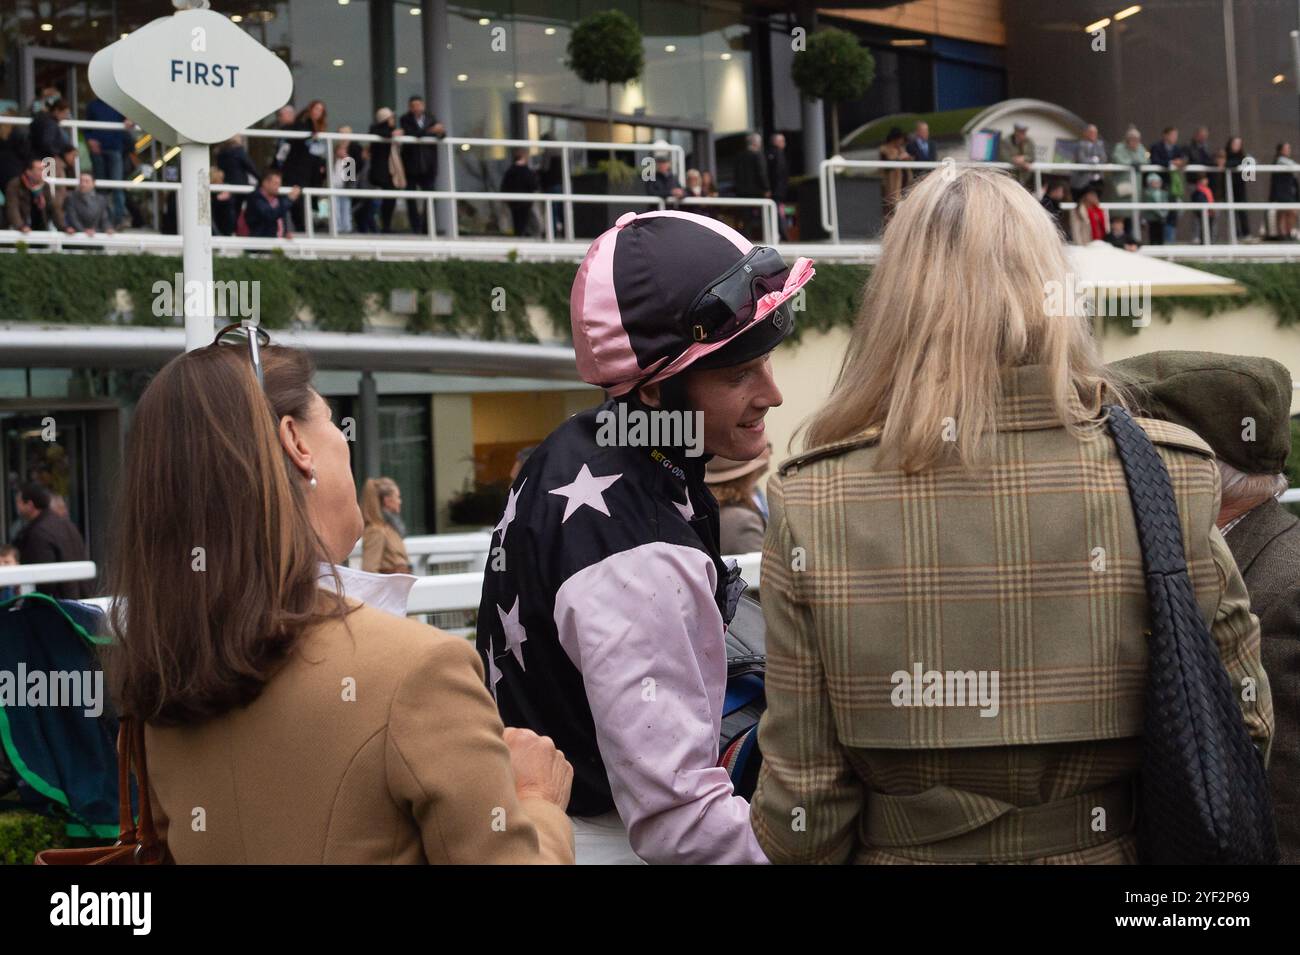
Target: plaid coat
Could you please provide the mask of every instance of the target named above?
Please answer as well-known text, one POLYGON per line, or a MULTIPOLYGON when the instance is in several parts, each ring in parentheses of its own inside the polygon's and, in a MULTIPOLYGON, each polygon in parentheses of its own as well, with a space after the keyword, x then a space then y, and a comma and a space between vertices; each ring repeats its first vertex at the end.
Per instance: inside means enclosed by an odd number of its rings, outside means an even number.
MULTIPOLYGON (((785 462, 769 484, 770 519, 762 566, 763 605, 768 624, 768 706, 759 730, 764 761, 750 816, 758 841, 773 862, 1136 862, 1134 785, 1140 756, 1149 618, 1141 555, 1122 467, 1107 432, 1078 440, 1059 423, 1042 368, 1030 366, 1005 372, 992 470, 973 474, 951 465, 912 475, 873 467, 877 451, 869 437, 815 449, 785 462)), ((1220 481, 1210 448, 1190 431, 1170 423, 1138 419, 1157 447, 1174 481, 1193 586, 1234 685, 1245 686, 1242 719, 1266 749, 1274 724, 1267 680, 1261 665, 1259 628, 1237 567, 1216 527, 1220 481)))

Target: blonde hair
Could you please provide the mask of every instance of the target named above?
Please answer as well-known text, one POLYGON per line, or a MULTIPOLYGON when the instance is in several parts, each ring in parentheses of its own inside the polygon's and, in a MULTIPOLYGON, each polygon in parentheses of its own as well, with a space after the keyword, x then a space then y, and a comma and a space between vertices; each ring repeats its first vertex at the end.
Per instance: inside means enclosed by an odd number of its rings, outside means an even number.
POLYGON ((363 487, 361 509, 364 521, 367 526, 385 524, 382 503, 384 498, 399 491, 395 480, 385 477, 367 479, 363 487))
POLYGON ((838 378, 827 401, 806 423, 806 447, 823 445, 873 431, 879 433, 880 465, 916 472, 935 466, 952 452, 966 469, 985 465, 991 459, 1003 370, 1017 366, 1046 365, 1054 404, 1062 424, 1079 437, 1097 429, 1101 400, 1128 405, 1097 355, 1086 314, 1048 314, 1053 289, 1062 300, 1070 267, 1054 219, 1025 188, 1001 171, 959 165, 924 177, 900 201, 882 240, 880 261, 871 274, 838 378), (955 440, 945 440, 947 418, 956 422, 955 440), (1087 417, 1070 404, 1072 397, 1082 401, 1087 417))

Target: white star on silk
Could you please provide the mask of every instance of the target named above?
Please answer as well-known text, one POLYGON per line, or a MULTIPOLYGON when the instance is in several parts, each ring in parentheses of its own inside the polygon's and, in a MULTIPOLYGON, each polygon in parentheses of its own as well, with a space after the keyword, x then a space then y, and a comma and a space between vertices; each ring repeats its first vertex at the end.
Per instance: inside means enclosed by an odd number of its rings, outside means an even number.
POLYGON ((673 501, 674 505, 688 522, 693 519, 693 507, 689 498, 689 488, 684 488, 686 499, 685 505, 673 501))
POLYGON ((522 644, 527 641, 527 635, 524 627, 520 624, 519 618, 520 599, 517 595, 514 605, 508 613, 498 605, 498 612, 506 639, 508 650, 513 653, 521 669, 526 669, 524 662, 522 650, 522 644))
POLYGON ((504 546, 506 532, 510 523, 515 519, 517 500, 528 480, 526 477, 517 490, 510 489, 506 507, 500 522, 494 529, 493 533, 501 532, 500 544, 504 546))
POLYGON ((583 464, 575 480, 570 484, 552 490, 548 493, 562 496, 566 498, 565 510, 562 519, 562 525, 582 506, 587 505, 607 516, 611 516, 601 494, 623 476, 621 473, 607 476, 593 476, 587 466, 583 464))
POLYGON ((494 699, 496 699, 496 684, 502 679, 502 673, 497 666, 495 662, 493 649, 489 640, 486 654, 490 687, 494 699))

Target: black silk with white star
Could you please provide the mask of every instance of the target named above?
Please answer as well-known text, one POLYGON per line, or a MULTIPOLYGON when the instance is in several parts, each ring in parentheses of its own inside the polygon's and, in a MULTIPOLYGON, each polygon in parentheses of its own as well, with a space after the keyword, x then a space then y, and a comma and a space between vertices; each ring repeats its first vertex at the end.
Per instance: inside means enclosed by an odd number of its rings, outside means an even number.
MULTIPOLYGON (((505 726, 524 727, 551 738, 574 767, 575 775, 568 813, 579 816, 601 815, 615 808, 581 674, 560 644, 554 617, 557 592, 568 578, 610 557, 658 541, 703 551, 718 571, 714 599, 722 621, 730 620, 729 572, 720 555, 718 506, 703 480, 705 457, 688 458, 680 448, 599 446, 597 413, 617 409, 617 399, 566 420, 532 453, 511 489, 511 502, 492 536, 478 618, 476 643, 505 726)), ((654 619, 646 619, 643 626, 655 627, 654 619)))

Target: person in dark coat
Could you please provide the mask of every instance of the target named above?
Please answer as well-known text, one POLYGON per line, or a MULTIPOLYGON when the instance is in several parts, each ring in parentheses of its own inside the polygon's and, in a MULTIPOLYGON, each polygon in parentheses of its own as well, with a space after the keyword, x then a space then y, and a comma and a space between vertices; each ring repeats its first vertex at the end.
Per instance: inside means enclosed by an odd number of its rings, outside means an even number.
POLYGON ((292 238, 289 220, 293 203, 298 197, 298 187, 293 187, 288 198, 279 194, 282 183, 281 173, 274 169, 268 169, 263 174, 259 189, 250 195, 242 213, 249 236, 267 238, 292 238))
POLYGON ((1290 418, 1292 379, 1286 367, 1273 359, 1165 350, 1115 362, 1110 367, 1135 383, 1140 397, 1153 416, 1185 426, 1200 435, 1214 450, 1223 482, 1217 524, 1245 581, 1252 613, 1260 619, 1262 661, 1271 688, 1276 732, 1267 769, 1283 864, 1300 864, 1300 574, 1300 520, 1276 500, 1289 483, 1282 472, 1291 449, 1290 418))
MULTIPOLYGON (((210 199, 212 231, 214 235, 230 236, 237 234, 239 210, 242 204, 237 201, 243 196, 223 189, 211 191, 210 199)), ((209 169, 210 182, 215 186, 226 184, 225 173, 218 167, 214 166, 209 169)))
MULTIPOLYGON (((80 532, 72 522, 51 509, 51 494, 45 486, 36 481, 30 481, 20 487, 15 496, 15 508, 25 524, 14 542, 20 553, 20 561, 23 565, 83 561, 88 560, 85 544, 80 532)), ((88 582, 83 581, 37 584, 36 591, 58 598, 80 599, 90 595, 88 582)))
POLYGON ((24 171, 5 186, 5 220, 8 228, 24 232, 48 230, 52 226, 60 230, 65 229, 61 203, 57 203, 53 188, 44 178, 45 163, 43 159, 32 157, 24 171))
MULTIPOLYGON (((734 189, 736 197, 747 198, 770 198, 772 194, 768 177, 766 161, 762 153, 762 137, 756 133, 747 135, 747 149, 736 158, 734 177, 734 189)), ((761 211, 756 207, 743 210, 744 231, 751 238, 757 237, 760 231, 759 226, 762 220, 761 211)))
POLYGON ((789 166, 786 151, 786 140, 784 134, 776 133, 771 136, 766 158, 768 177, 772 197, 777 204, 777 218, 778 230, 781 240, 786 240, 786 228, 785 205, 789 192, 789 166))
MULTIPOLYGON (((917 162, 933 162, 937 160, 937 151, 931 139, 928 123, 924 121, 917 121, 912 136, 908 138, 905 149, 910 157, 917 162)), ((928 167, 914 172, 912 177, 918 180, 924 177, 929 171, 928 167)))
MULTIPOLYGON (((225 185, 246 185, 257 186, 260 179, 259 172, 246 147, 241 134, 236 134, 219 147, 216 154, 216 165, 223 173, 225 185)), ((236 217, 250 193, 232 192, 231 199, 236 217)))
MULTIPOLYGON (((438 166, 438 149, 434 142, 446 134, 445 126, 426 111, 423 97, 413 96, 408 101, 408 112, 403 115, 399 122, 403 135, 412 138, 415 142, 406 144, 402 153, 407 179, 407 189, 435 190, 438 166)), ((407 199, 407 210, 413 234, 425 233, 427 226, 424 216, 424 201, 417 199, 407 199)))
MULTIPOLYGON (((500 185, 500 191, 504 193, 537 193, 539 186, 538 174, 529 166, 527 149, 517 149, 514 154, 514 163, 506 170, 500 185)), ((531 201, 525 202, 518 201, 508 203, 513 225, 513 234, 518 237, 527 235, 533 205, 531 201)))
MULTIPOLYGON (((1233 135, 1225 145, 1227 166, 1232 178, 1233 202, 1243 203, 1248 201, 1247 181, 1240 168, 1247 158, 1242 137, 1233 135)), ((1244 209, 1233 210, 1238 240, 1251 236, 1249 213, 1244 209)))
POLYGON ((76 150, 59 124, 70 116, 70 110, 65 101, 59 99, 52 103, 33 118, 29 128, 29 147, 32 158, 56 157, 67 167, 71 166, 75 159, 76 150))
MULTIPOLYGON (((1269 202, 1295 203, 1300 200, 1300 186, 1294 172, 1274 172, 1270 179, 1269 202)), ((1277 210, 1276 215, 1276 232, 1279 238, 1290 239, 1296 227, 1297 216, 1295 210, 1277 210)), ((1292 155, 1292 148, 1290 142, 1283 142, 1278 144, 1273 164, 1293 167, 1300 171, 1292 155)))
MULTIPOLYGON (((376 121, 369 129, 369 135, 382 137, 383 141, 370 143, 368 179, 371 186, 380 189, 396 189, 405 188, 405 178, 400 145, 392 142, 396 127, 395 114, 391 108, 381 106, 376 113, 376 121), (402 174, 395 178, 395 170, 402 174)), ((384 199, 379 202, 381 232, 392 233, 391 225, 396 199, 384 199)))
MULTIPOLYGON (((320 187, 326 182, 326 165, 329 153, 328 142, 315 137, 327 129, 327 114, 325 104, 320 100, 313 100, 297 117, 291 129, 311 134, 310 138, 297 138, 290 140, 289 151, 282 168, 283 184, 292 187, 320 187)), ((300 231, 305 230, 305 218, 310 212, 307 201, 299 197, 294 199, 292 214, 295 228, 300 231)))
MULTIPOLYGON (((1161 174, 1161 189, 1173 197, 1175 185, 1175 172, 1183 170, 1188 163, 1187 151, 1178 143, 1178 127, 1170 126, 1164 129, 1160 140, 1150 146, 1150 163, 1166 167, 1166 172, 1161 174)), ((1177 209, 1166 212, 1162 240, 1163 244, 1173 243, 1176 238, 1178 215, 1177 209)), ((1151 244, 1157 244, 1153 237, 1151 244)), ((1177 196, 1181 200, 1181 192, 1177 196)))
MULTIPOLYGON (((1184 149, 1188 165, 1200 165, 1211 167, 1216 165, 1215 154, 1209 147, 1209 128, 1202 125, 1197 128, 1193 136, 1184 149)), ((1224 201, 1219 194, 1224 190, 1222 176, 1205 170, 1212 194, 1217 201, 1224 201)))
POLYGON ((15 111, 11 109, 0 115, 0 189, 22 173, 26 166, 28 155, 28 145, 26 131, 22 126, 4 123, 4 118, 15 115, 15 111))
POLYGON ((645 194, 662 198, 671 203, 684 197, 685 191, 681 184, 671 170, 671 161, 667 153, 658 153, 654 155, 655 165, 655 175, 644 182, 645 194))

